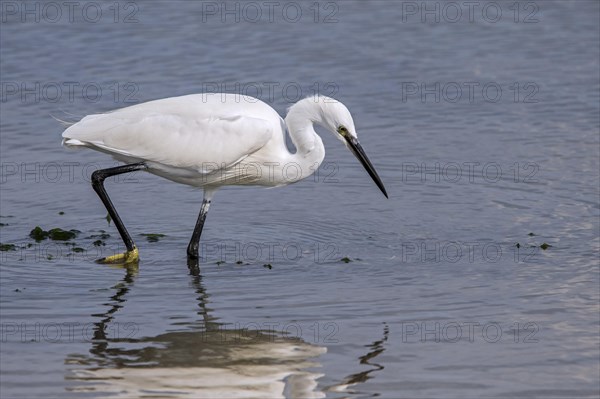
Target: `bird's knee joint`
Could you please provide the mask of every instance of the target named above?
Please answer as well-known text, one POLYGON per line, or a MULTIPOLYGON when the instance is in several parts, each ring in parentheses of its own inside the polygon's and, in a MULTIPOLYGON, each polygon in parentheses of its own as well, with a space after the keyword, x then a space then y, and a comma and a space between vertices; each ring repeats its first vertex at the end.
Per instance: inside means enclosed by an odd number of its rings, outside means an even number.
POLYGON ((91 176, 91 181, 93 185, 101 185, 105 179, 105 175, 103 174, 101 170, 97 170, 93 172, 91 176))

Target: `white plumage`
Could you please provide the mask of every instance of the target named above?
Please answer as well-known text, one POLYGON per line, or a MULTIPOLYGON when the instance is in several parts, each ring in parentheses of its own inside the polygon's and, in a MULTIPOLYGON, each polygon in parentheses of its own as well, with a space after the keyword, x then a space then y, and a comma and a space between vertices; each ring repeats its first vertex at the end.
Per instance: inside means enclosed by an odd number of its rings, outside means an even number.
POLYGON ((67 146, 84 146, 111 154, 118 160, 129 163, 145 161, 148 165, 149 171, 182 183, 198 186, 203 186, 226 174, 228 170, 267 145, 272 140, 271 146, 284 143, 284 122, 272 108, 258 100, 231 94, 197 94, 151 101, 103 114, 90 115, 65 130, 63 143, 67 146))
POLYGON ((275 110, 260 100, 248 96, 220 93, 205 93, 155 100, 102 114, 88 115, 62 132, 63 145, 70 147, 88 147, 111 155, 116 159, 134 166, 98 171, 94 187, 107 207, 126 244, 131 252, 133 244, 101 184, 106 176, 129 172, 135 167, 180 183, 205 188, 204 202, 194 236, 199 237, 212 195, 221 185, 253 185, 276 186, 291 184, 309 176, 317 170, 325 155, 324 145, 312 126, 317 123, 330 131, 354 153, 386 196, 384 187, 358 141, 352 116, 346 107, 337 100, 323 96, 314 96, 301 100, 290 108, 285 120, 280 117, 275 110), (293 153, 288 150, 285 143, 286 132, 297 149, 293 153))

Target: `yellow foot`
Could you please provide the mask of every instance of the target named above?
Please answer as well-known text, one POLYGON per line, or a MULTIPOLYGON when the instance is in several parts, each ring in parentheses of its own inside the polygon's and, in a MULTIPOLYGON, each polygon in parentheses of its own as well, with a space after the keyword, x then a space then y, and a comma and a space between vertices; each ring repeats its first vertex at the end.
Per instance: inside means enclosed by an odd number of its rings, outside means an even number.
POLYGON ((137 263, 139 260, 139 252, 136 246, 134 249, 130 251, 124 252, 126 253, 117 254, 99 259, 95 262, 105 264, 124 264, 137 263))

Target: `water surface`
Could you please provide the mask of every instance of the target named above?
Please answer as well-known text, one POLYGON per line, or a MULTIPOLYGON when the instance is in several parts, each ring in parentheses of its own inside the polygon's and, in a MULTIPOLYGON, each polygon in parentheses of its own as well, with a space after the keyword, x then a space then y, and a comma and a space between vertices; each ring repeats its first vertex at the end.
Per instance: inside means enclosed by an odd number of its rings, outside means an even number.
POLYGON ((440 20, 421 15, 420 2, 357 2, 317 3, 319 15, 310 3, 282 3, 270 23, 266 9, 259 20, 239 8, 239 21, 222 15, 223 7, 236 10, 235 3, 176 2, 117 3, 120 11, 115 24, 114 3, 97 3, 104 13, 97 23, 83 17, 31 20, 3 9, 0 42, 2 80, 1 137, 1 241, 17 250, 1 252, 1 389, 3 398, 58 397, 374 397, 570 397, 598 397, 599 387, 599 99, 599 5, 594 1, 517 3, 520 11, 515 20, 514 2, 499 2, 501 19, 475 12, 471 23, 466 8, 458 22, 440 2, 440 20), (139 268, 114 268, 93 263, 94 258, 122 249, 118 235, 90 186, 91 171, 116 164, 105 155, 91 151, 68 151, 60 147, 61 125, 51 117, 73 119, 151 99, 204 91, 226 91, 258 96, 283 114, 292 102, 317 90, 342 100, 352 111, 361 141, 385 184, 391 199, 385 200, 356 160, 330 135, 322 135, 328 152, 318 175, 282 189, 226 188, 217 193, 204 230, 201 264, 187 264, 185 250, 203 197, 199 191, 144 174, 110 180, 107 189, 141 250, 139 268), (80 230, 74 246, 48 241, 37 243, 27 236, 34 226, 80 230), (142 233, 165 234, 155 243, 146 239, 142 233), (303 12, 297 23, 291 12, 295 5, 303 12))

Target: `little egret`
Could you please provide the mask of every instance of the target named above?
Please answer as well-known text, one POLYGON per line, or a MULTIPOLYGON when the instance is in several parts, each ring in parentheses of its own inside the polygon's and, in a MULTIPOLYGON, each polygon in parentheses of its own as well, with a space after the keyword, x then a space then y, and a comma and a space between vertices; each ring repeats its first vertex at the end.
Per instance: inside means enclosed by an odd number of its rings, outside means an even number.
POLYGON ((237 94, 215 93, 203 93, 155 100, 100 114, 89 115, 68 127, 62 134, 64 147, 86 147, 109 154, 126 165, 94 171, 92 175, 92 186, 104 204, 126 247, 127 252, 100 259, 105 263, 126 263, 138 260, 138 251, 102 184, 106 177, 141 170, 181 183, 205 189, 200 212, 187 250, 188 258, 197 259, 200 237, 213 195, 219 187, 227 185, 257 185, 275 187, 294 183, 313 174, 324 159, 325 150, 321 139, 312 126, 318 124, 333 133, 359 160, 386 198, 387 194, 382 181, 359 143, 351 114, 342 103, 332 98, 317 95, 300 100, 290 108, 284 121, 272 107, 257 99, 237 94), (289 151, 285 143, 286 130, 296 148, 295 154, 289 151))

